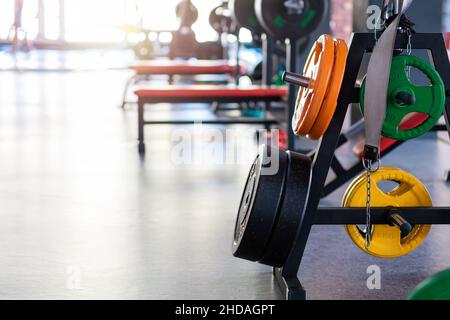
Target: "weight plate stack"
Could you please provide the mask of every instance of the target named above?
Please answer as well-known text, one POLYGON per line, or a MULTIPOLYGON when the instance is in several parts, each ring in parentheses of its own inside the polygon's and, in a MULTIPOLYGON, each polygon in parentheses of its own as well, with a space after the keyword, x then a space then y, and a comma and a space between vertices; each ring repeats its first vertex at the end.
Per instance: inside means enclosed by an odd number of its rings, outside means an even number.
POLYGON ((288 39, 295 40, 309 35, 318 27, 325 15, 328 9, 328 0, 255 0, 255 11, 258 19, 264 30, 278 40, 283 40, 288 39))
POLYGON ((311 165, 311 158, 302 155, 264 146, 260 151, 250 171, 241 201, 235 227, 232 248, 234 256, 248 260, 255 261, 275 267, 281 267, 285 262, 292 247, 308 193, 311 165))

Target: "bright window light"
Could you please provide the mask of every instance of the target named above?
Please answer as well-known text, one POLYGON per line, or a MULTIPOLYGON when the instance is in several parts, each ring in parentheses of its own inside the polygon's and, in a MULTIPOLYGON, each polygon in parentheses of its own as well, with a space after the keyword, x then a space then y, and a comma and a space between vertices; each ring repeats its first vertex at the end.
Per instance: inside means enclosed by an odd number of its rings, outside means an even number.
POLYGON ((13 23, 14 17, 14 0, 0 0, 0 38, 5 40, 8 36, 10 27, 13 23))
MULTIPOLYGON (((22 16, 23 26, 28 35, 28 39, 34 39, 39 33, 39 5, 40 1, 45 12, 41 16, 44 20, 42 24, 45 38, 53 40, 60 39, 60 18, 64 19, 65 40, 69 42, 121 42, 126 38, 124 28, 131 29, 142 28, 158 31, 175 31, 179 25, 175 12, 175 7, 182 0, 24 0, 24 4, 22 16), (60 17, 60 3, 64 3, 64 17, 60 17)), ((193 4, 197 7, 199 14, 197 22, 193 25, 193 29, 199 42, 218 40, 218 35, 209 24, 209 15, 213 8, 221 4, 222 0, 193 0, 193 4)), ((0 37, 5 39, 14 20, 14 0, 0 0, 0 37)))

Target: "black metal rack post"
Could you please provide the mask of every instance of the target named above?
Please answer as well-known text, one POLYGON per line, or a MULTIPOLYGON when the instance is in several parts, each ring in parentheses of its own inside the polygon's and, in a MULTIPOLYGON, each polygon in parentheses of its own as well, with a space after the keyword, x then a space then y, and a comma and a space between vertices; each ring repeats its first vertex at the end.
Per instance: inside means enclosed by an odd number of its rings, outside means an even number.
POLYGON ((274 41, 274 39, 270 36, 266 34, 262 34, 261 38, 262 40, 263 63, 262 74, 262 84, 265 85, 269 86, 272 84, 273 68, 274 41))
MULTIPOLYGON (((297 88, 293 86, 289 86, 288 98, 287 109, 287 114, 288 118, 287 122, 288 140, 288 150, 295 150, 295 145, 296 137, 293 131, 290 127, 290 119, 292 119, 294 115, 296 102, 297 88)), ((294 40, 286 39, 285 43, 286 45, 286 71, 293 72, 298 72, 298 54, 299 50, 300 42, 299 40, 294 40)))
MULTIPOLYGON (((364 213, 354 209, 344 208, 318 208, 321 196, 340 136, 348 107, 352 103, 358 103, 358 94, 359 90, 356 86, 357 75, 364 56, 366 52, 371 52, 376 43, 373 33, 355 33, 351 40, 345 75, 338 102, 336 112, 327 132, 320 142, 314 157, 308 199, 301 218, 293 247, 285 264, 282 268, 274 268, 274 276, 286 299, 306 299, 306 292, 302 286, 298 277, 298 272, 311 229, 314 224, 356 224, 361 223, 361 217, 365 217, 364 213)), ((445 108, 445 117, 448 131, 450 136, 450 101, 448 97, 450 93, 450 65, 442 33, 433 33, 431 34, 413 34, 411 38, 412 49, 425 49, 429 51, 431 60, 437 70, 441 76, 444 83, 447 96, 445 108)), ((397 210, 404 211, 411 222, 419 222, 427 224, 450 224, 450 208, 419 208, 415 210, 409 208, 405 209, 397 208, 397 210)), ((374 215, 378 217, 376 223, 386 224, 388 211, 385 207, 384 209, 374 209, 374 215)), ((396 49, 405 49, 407 44, 407 36, 399 33, 396 42, 396 49)))

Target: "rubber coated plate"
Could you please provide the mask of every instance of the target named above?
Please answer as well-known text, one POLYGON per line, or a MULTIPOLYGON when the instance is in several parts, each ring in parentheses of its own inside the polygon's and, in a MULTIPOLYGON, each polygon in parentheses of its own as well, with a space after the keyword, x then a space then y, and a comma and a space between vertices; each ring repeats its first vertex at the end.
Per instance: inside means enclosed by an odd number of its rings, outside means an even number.
POLYGON ((276 39, 281 40, 288 39, 298 39, 310 35, 318 26, 327 12, 328 0, 255 0, 255 9, 256 15, 260 23, 266 31, 276 39))
POLYGON ((427 279, 418 285, 414 291, 409 295, 408 300, 450 300, 450 269, 441 272, 427 279))
MULTIPOLYGON (((406 55, 401 55, 393 57, 387 97, 387 103, 386 118, 383 125, 382 134, 386 137, 396 140, 407 140, 417 138, 431 130, 441 117, 445 107, 445 87, 439 74, 432 65, 417 57, 406 55), (427 116, 427 119, 419 125, 413 128, 402 130, 400 126, 405 118, 414 113, 419 113, 427 116), (414 69, 420 71, 428 80, 431 85, 417 86, 410 81, 408 69, 414 69), (402 94, 408 96, 408 100, 401 99, 402 94)), ((364 115, 364 103, 365 79, 362 85, 360 99, 360 105, 364 115)))
POLYGON ((258 20, 256 16, 255 9, 255 0, 230 0, 228 4, 230 11, 232 19, 236 22, 237 25, 243 28, 250 30, 252 34, 258 36, 263 33, 263 29, 258 20))
MULTIPOLYGON (((371 206, 380 208, 387 207, 431 207, 432 203, 430 195, 424 185, 416 178, 410 174, 397 168, 385 167, 372 174, 371 181, 371 206), (382 191, 381 183, 389 182, 396 184, 395 188, 389 191, 382 191)), ((415 225, 411 233, 407 236, 402 238, 401 233, 398 227, 387 225, 374 225, 372 231, 372 240, 369 248, 365 249, 365 229, 363 232, 357 225, 347 225, 346 230, 352 240, 360 249, 369 254, 381 258, 395 258, 403 256, 418 248, 423 242, 429 233, 431 226, 427 225, 415 225)), ((343 205, 345 207, 365 207, 365 203, 367 195, 366 174, 364 173, 354 180, 357 182, 351 184, 345 194, 343 205)))
POLYGON ((292 120, 292 127, 295 133, 300 136, 308 136, 319 114, 329 86, 333 69, 335 57, 335 43, 333 38, 329 35, 322 35, 314 44, 310 52, 303 71, 303 76, 310 78, 308 87, 301 87, 298 93, 295 108, 294 116, 292 120))
POLYGON ((339 95, 345 72, 348 49, 344 40, 339 40, 335 40, 335 55, 333 71, 327 90, 325 97, 316 120, 311 130, 308 135, 309 138, 316 140, 322 137, 328 128, 335 112, 339 95))
POLYGON ((232 248, 234 256, 253 261, 258 261, 262 256, 272 232, 273 227, 278 215, 279 208, 284 191, 285 179, 287 167, 288 157, 286 152, 275 148, 269 148, 263 145, 250 171, 241 200, 238 214, 235 226, 232 248))
POLYGON ((277 223, 272 234, 262 259, 258 262, 275 267, 282 267, 285 263, 293 246, 295 238, 303 212, 305 206, 309 188, 311 169, 311 159, 303 155, 288 151, 289 162, 286 179, 285 191, 278 218, 277 223))

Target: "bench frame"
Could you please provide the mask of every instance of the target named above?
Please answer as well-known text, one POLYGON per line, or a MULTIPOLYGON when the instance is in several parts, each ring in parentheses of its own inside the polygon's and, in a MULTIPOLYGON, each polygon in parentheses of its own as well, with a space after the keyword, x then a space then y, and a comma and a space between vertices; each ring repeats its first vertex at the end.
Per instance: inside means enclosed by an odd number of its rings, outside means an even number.
POLYGON ((275 102, 282 101, 283 97, 279 96, 251 97, 206 97, 202 96, 185 98, 181 97, 153 97, 138 95, 138 150, 141 155, 145 154, 144 129, 144 125, 189 125, 198 123, 207 124, 227 125, 236 124, 242 124, 263 125, 268 131, 273 126, 281 123, 270 114, 263 118, 235 117, 226 117, 209 120, 154 120, 146 120, 144 117, 145 105, 149 104, 166 103, 180 103, 184 104, 191 103, 234 103, 257 102, 275 102))

